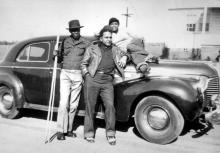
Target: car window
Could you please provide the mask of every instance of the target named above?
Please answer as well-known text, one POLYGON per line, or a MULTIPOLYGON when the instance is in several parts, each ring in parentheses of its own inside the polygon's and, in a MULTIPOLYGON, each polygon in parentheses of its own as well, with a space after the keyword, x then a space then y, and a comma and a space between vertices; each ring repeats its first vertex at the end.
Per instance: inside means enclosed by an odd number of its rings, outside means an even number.
POLYGON ((49 47, 49 43, 45 42, 43 42, 39 43, 31 44, 25 47, 24 48, 20 53, 17 58, 17 61, 26 62, 46 62, 48 59, 49 47))

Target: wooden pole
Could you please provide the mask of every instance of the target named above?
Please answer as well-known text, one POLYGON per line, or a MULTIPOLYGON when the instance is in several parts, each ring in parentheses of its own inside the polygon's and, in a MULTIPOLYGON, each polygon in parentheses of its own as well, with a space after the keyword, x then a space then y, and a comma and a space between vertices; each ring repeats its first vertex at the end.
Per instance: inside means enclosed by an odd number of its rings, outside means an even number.
POLYGON ((128 17, 132 17, 130 16, 134 14, 129 14, 128 12, 128 8, 127 6, 126 13, 121 15, 124 15, 126 18, 126 29, 128 26, 128 17))
MULTIPOLYGON (((51 88, 49 102, 48 110, 47 119, 45 139, 45 143, 46 143, 50 142, 51 128, 51 122, 53 118, 53 114, 54 100, 55 92, 56 82, 57 66, 57 56, 55 56, 54 64, 53 69, 52 79, 51 84, 51 88)), ((56 44, 54 50, 58 50, 59 40, 59 35, 58 35, 56 40, 56 44)))

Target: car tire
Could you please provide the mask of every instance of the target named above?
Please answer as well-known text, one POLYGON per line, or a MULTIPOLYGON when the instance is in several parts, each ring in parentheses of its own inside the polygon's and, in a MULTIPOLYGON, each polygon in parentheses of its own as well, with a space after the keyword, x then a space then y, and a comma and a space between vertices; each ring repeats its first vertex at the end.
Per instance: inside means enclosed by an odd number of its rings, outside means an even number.
POLYGON ((135 110, 135 118, 134 116, 136 128, 143 138, 150 142, 160 144, 166 144, 171 142, 175 140, 181 133, 183 129, 184 125, 184 119, 182 115, 175 105, 172 102, 165 98, 158 96, 150 96, 143 98, 138 104, 135 110))
POLYGON ((0 115, 5 118, 13 119, 14 118, 18 115, 19 111, 17 109, 15 104, 15 100, 13 92, 13 89, 11 89, 5 86, 1 86, 3 87, 0 87, 0 115))

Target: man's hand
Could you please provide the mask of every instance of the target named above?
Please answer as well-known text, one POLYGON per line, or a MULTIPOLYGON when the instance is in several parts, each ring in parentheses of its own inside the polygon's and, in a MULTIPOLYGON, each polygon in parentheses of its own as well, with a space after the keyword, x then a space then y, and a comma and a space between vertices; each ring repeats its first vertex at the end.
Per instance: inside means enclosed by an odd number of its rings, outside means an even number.
POLYGON ((127 58, 127 56, 123 56, 118 62, 119 66, 122 67, 122 68, 126 66, 127 58))
POLYGON ((54 56, 58 56, 58 52, 60 52, 58 50, 54 50, 53 53, 54 56))

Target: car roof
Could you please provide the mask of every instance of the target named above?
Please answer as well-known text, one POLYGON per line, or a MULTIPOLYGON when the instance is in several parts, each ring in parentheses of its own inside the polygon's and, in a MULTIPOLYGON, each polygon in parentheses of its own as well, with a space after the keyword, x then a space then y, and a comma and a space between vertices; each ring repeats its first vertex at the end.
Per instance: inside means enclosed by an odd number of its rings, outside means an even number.
MULTIPOLYGON (((21 41, 18 43, 24 43, 27 42, 25 43, 29 42, 42 41, 55 41, 57 38, 57 36, 55 35, 51 35, 53 36, 44 36, 32 38, 21 41)), ((96 39, 96 37, 94 36, 81 36, 89 40, 90 41, 92 41, 96 39)), ((70 35, 61 35, 59 38, 61 40, 62 40, 70 35)))
MULTIPOLYGON (((8 61, 12 60, 14 55, 17 54, 18 51, 23 48, 26 44, 44 41, 56 41, 57 37, 56 35, 51 35, 53 36, 44 36, 32 38, 17 42, 10 50, 3 60, 8 60, 8 61)), ((87 39, 87 40, 92 42, 93 41, 97 39, 95 36, 81 36, 83 37, 87 39)), ((61 35, 59 39, 61 41, 65 38, 69 36, 70 35, 61 35)))

